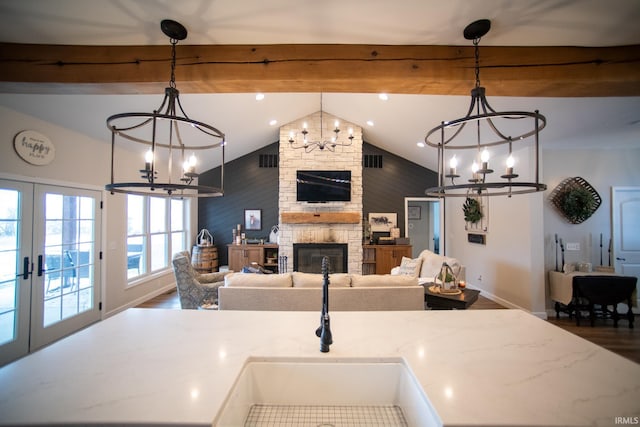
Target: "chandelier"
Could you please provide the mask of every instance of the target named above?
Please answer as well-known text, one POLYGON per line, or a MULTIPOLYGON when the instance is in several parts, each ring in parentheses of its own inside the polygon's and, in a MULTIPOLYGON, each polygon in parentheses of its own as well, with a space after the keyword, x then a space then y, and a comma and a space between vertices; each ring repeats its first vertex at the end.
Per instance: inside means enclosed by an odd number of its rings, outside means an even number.
POLYGON ((348 128, 348 141, 343 141, 339 140, 339 136, 340 130, 339 125, 339 121, 335 119, 333 132, 334 136, 329 139, 325 139, 323 136, 323 132, 324 128, 322 102, 323 95, 321 92, 320 97, 320 138, 317 140, 312 140, 308 137, 309 133, 307 123, 303 122, 303 128, 301 132, 303 140, 299 141, 295 132, 291 131, 289 134, 289 144, 294 149, 303 149, 308 153, 318 148, 321 150, 326 150, 334 152, 336 146, 351 146, 354 137, 352 128, 348 128))
POLYGON ((546 125, 546 118, 538 112, 514 111, 496 112, 488 103, 485 93, 485 88, 480 85, 479 46, 480 39, 490 30, 491 22, 486 19, 473 22, 466 27, 463 34, 466 40, 472 40, 475 50, 475 86, 471 91, 471 103, 466 115, 454 120, 443 122, 429 131, 425 138, 426 144, 438 149, 438 186, 426 189, 425 194, 434 197, 446 197, 493 196, 532 193, 546 190, 546 185, 539 182, 539 133, 546 125), (534 138, 534 148, 535 182, 519 181, 515 166, 516 160, 513 155, 513 146, 528 141, 529 136, 534 138), (449 160, 449 168, 445 168, 445 160, 450 149, 464 157, 466 152, 467 160, 473 160, 468 181, 456 184, 455 179, 460 178, 458 171, 459 158, 454 154, 449 160), (494 171, 489 164, 490 156, 502 155, 506 157, 504 172, 497 181, 488 181, 494 171))
MULTIPOLYGON (((171 72, 169 86, 165 88, 164 97, 159 107, 152 112, 130 112, 111 115, 106 122, 111 134, 111 181, 104 188, 112 193, 151 195, 159 197, 214 197, 223 195, 223 178, 225 135, 213 126, 190 118, 185 112, 180 102, 178 90, 175 81, 176 53, 176 43, 187 38, 187 29, 174 20, 163 20, 160 25, 163 33, 170 38, 171 47, 171 72), (116 162, 116 140, 120 140, 124 143, 130 142, 127 148, 123 143, 120 151, 126 153, 142 144, 144 148, 144 168, 139 170, 140 181, 116 182, 114 168, 116 162), (197 159, 194 152, 200 152, 221 148, 220 187, 214 187, 199 185, 195 182, 199 175, 196 171, 197 159)), ((131 170, 128 176, 134 175, 131 170)))

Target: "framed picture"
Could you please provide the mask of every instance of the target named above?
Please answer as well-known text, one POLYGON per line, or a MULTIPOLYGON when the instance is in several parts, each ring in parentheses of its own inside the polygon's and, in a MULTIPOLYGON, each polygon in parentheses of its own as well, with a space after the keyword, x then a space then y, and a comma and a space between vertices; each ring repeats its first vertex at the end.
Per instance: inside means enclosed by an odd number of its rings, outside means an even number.
POLYGON ((409 206, 407 207, 407 211, 408 219, 411 220, 420 220, 421 218, 421 207, 419 206, 409 206))
POLYGON ((392 228, 397 227, 397 213, 369 213, 369 222, 372 232, 390 232, 392 228))
POLYGON ((245 230, 261 230, 262 226, 261 225, 261 209, 244 209, 244 216, 245 230))

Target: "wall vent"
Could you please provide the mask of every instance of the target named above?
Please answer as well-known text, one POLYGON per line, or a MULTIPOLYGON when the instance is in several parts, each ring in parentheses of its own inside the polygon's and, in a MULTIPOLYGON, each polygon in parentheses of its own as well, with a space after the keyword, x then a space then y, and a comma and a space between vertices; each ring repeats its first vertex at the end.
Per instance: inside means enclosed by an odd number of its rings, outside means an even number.
POLYGON ((383 155, 365 154, 363 157, 363 164, 364 168, 382 168, 383 166, 383 155))
POLYGON ((278 154, 260 154, 259 157, 259 167, 262 168, 277 168, 278 166, 278 154))

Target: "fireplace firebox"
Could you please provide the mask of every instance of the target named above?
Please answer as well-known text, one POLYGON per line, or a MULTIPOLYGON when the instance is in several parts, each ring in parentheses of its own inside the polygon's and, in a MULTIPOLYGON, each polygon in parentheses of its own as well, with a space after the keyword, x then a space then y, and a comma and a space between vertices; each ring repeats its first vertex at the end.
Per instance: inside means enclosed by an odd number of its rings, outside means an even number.
POLYGON ((348 244, 330 243, 293 243, 294 271, 310 273, 321 273, 322 257, 329 257, 330 269, 330 273, 347 273, 348 244))

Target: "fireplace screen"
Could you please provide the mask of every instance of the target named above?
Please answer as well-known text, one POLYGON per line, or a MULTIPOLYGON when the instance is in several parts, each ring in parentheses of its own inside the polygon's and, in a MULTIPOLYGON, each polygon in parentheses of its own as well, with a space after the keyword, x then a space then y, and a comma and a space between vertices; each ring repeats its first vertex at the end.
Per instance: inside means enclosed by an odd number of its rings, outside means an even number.
POLYGON ((294 271, 312 273, 321 273, 322 257, 329 257, 330 267, 330 273, 347 273, 347 244, 321 243, 315 243, 311 244, 293 244, 294 264, 294 271))

